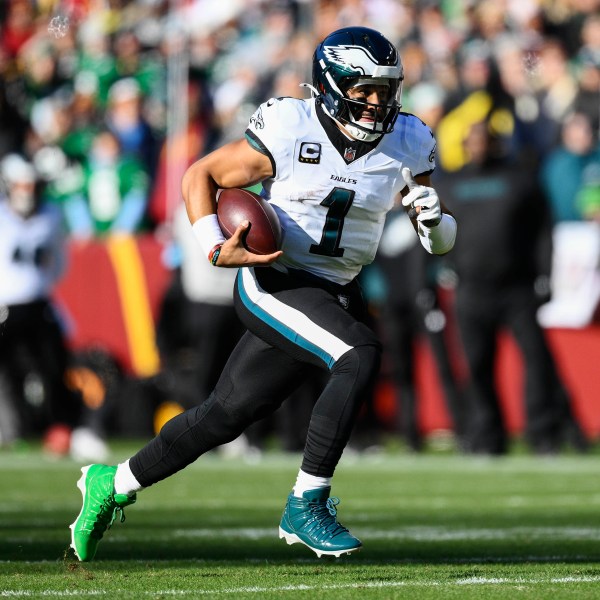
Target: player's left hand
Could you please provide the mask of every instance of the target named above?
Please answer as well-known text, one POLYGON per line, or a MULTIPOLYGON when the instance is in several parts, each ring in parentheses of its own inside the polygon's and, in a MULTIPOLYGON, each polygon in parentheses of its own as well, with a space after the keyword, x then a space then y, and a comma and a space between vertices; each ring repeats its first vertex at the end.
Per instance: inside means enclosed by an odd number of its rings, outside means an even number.
POLYGON ((231 237, 222 244, 220 253, 215 266, 235 268, 246 266, 265 266, 270 264, 277 260, 284 252, 278 251, 272 254, 264 255, 259 255, 248 251, 244 244, 243 238, 250 225, 248 221, 243 221, 237 228, 231 237))
POLYGON ((410 169, 406 167, 402 169, 402 174, 409 190, 408 194, 402 198, 402 203, 404 207, 410 207, 408 213, 411 218, 415 218, 418 222, 427 227, 435 227, 440 223, 442 216, 441 204, 435 188, 421 185, 415 181, 410 169))

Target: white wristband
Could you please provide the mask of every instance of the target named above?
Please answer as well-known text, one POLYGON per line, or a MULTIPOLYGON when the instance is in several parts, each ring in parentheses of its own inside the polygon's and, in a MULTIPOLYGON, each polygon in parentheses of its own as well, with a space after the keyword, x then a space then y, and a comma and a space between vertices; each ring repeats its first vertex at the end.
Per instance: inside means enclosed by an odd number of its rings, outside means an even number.
POLYGON ((197 220, 192 226, 193 233, 203 249, 204 254, 208 257, 211 251, 218 245, 224 243, 226 239, 220 228, 216 214, 210 214, 197 220))
POLYGON ((419 238, 423 247, 431 254, 444 254, 451 250, 455 242, 457 230, 457 224, 454 218, 450 215, 443 213, 440 223, 436 226, 431 228, 419 223, 418 228, 419 238))

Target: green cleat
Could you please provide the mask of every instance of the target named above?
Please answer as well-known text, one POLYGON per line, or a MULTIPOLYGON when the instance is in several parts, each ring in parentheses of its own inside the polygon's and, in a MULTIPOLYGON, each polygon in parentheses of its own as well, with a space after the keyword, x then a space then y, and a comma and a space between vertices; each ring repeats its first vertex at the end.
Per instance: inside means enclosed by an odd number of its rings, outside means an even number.
POLYGON ((136 495, 114 494, 114 480, 117 467, 97 464, 82 467, 82 475, 76 485, 82 491, 83 501, 82 508, 75 522, 70 525, 71 533, 71 545, 78 559, 83 562, 90 561, 94 558, 98 544, 106 530, 111 526, 119 512, 121 512, 121 523, 126 519, 122 508, 136 502, 136 495))
POLYGON ((345 553, 349 554, 361 548, 362 543, 337 521, 336 514, 336 507, 340 500, 334 497, 329 498, 330 487, 306 491, 301 499, 290 494, 279 527, 279 539, 285 538, 288 544, 303 543, 316 553, 319 558, 323 555, 332 555, 337 557, 345 553))

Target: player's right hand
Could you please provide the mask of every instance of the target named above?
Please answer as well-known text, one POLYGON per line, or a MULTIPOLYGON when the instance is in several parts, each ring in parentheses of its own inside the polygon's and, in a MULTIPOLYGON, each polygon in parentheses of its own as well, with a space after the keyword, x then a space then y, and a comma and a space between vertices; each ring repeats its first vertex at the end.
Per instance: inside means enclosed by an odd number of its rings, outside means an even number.
POLYGON ((271 254, 265 255, 254 254, 248 251, 244 245, 244 237, 251 224, 247 221, 243 221, 237 228, 231 237, 222 244, 220 253, 216 262, 216 266, 234 268, 246 266, 263 266, 268 265, 276 261, 283 253, 281 250, 271 254))

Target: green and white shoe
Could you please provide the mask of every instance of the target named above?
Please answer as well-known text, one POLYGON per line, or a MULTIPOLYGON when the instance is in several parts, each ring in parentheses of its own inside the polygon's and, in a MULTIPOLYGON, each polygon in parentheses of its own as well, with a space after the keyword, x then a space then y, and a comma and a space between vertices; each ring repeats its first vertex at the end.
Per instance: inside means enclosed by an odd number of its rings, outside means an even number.
POLYGON ((329 498, 330 487, 303 492, 303 498, 298 498, 291 494, 288 498, 279 527, 279 537, 286 540, 289 545, 296 543, 303 543, 316 553, 319 558, 323 555, 332 555, 338 557, 344 553, 349 554, 361 548, 362 543, 337 521, 336 515, 339 499, 334 497, 329 498))
POLYGON ((123 508, 134 503, 137 495, 114 494, 114 480, 117 467, 97 464, 93 464, 81 468, 82 475, 76 484, 83 496, 83 504, 77 519, 70 525, 71 533, 71 545, 78 559, 83 562, 90 561, 94 558, 98 544, 107 529, 111 527, 119 511, 121 523, 125 520, 123 508))

